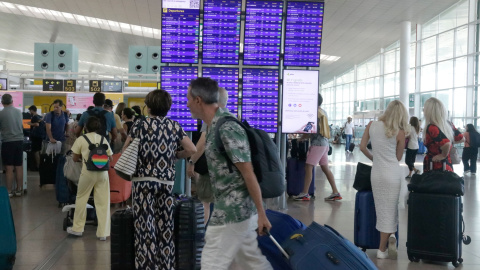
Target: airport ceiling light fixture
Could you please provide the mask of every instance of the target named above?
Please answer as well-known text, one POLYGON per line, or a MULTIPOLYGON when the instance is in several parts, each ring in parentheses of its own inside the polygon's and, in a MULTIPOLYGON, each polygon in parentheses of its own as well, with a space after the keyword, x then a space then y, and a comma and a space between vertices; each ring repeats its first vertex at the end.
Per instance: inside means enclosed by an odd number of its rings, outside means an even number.
POLYGON ((323 61, 333 62, 337 61, 342 57, 337 56, 333 56, 321 54, 320 56, 320 60, 323 61))
POLYGON ((135 25, 97 18, 46 9, 0 1, 0 12, 26 16, 35 18, 61 22, 85 26, 89 27, 135 35, 150 38, 161 39, 161 30, 159 29, 152 28, 135 25))

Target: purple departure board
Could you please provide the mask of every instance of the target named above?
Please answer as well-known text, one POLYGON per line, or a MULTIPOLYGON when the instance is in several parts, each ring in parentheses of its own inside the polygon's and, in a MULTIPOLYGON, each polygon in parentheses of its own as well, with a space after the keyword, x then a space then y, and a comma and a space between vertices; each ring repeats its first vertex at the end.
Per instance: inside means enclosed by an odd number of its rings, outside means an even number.
POLYGON ((190 81, 198 77, 198 67, 161 67, 161 85, 163 89, 170 93, 172 100, 172 106, 167 116, 171 119, 179 122, 182 127, 185 131, 197 131, 197 120, 192 118, 190 111, 187 106, 187 94, 190 81))
POLYGON ((246 120, 253 127, 264 130, 266 132, 273 133, 277 132, 278 120, 279 88, 278 84, 279 80, 279 71, 272 69, 259 69, 243 68, 243 75, 242 108, 242 120, 246 120))
POLYGON ((204 17, 203 40, 203 64, 223 64, 227 65, 231 64, 236 65, 239 63, 240 37, 240 21, 242 1, 240 0, 204 0, 204 17))
POLYGON ((169 8, 165 7, 167 1, 163 0, 164 6, 162 10, 162 29, 161 33, 162 45, 162 63, 198 63, 200 14, 198 6, 194 0, 190 1, 192 8, 188 8, 180 6, 179 8, 169 8), (195 2, 195 6, 191 3, 195 2))
POLYGON ((286 66, 310 66, 318 67, 320 64, 320 58, 322 34, 324 7, 324 2, 288 2, 287 9, 287 16, 285 45, 284 64, 286 66))
POLYGON ((239 68, 222 68, 204 67, 202 77, 209 77, 214 80, 218 82, 219 87, 223 87, 227 90, 229 98, 228 100, 227 107, 232 114, 238 117, 238 108, 239 86, 239 68))
POLYGON ((280 55, 282 23, 283 1, 253 1, 247 0, 246 7, 245 37, 244 42, 244 65, 279 65, 280 61, 280 55))

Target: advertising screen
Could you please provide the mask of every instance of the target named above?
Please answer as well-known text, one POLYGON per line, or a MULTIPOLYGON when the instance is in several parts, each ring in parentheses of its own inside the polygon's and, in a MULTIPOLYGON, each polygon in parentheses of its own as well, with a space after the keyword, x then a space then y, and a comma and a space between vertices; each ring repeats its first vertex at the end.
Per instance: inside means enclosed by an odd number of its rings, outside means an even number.
POLYGON ((282 125, 282 133, 317 133, 318 126, 317 121, 319 85, 318 71, 310 70, 284 70, 283 75, 283 92, 282 125))
POLYGON ((245 39, 244 42, 244 65, 279 65, 280 61, 280 55, 282 22, 283 2, 281 1, 247 1, 246 6, 245 39))
POLYGON ((0 90, 7 90, 7 79, 4 78, 0 78, 0 90))
POLYGON ((102 87, 101 91, 104 92, 117 92, 121 93, 123 88, 122 81, 106 80, 102 80, 102 87))
POLYGON ((94 93, 67 93, 66 108, 73 114, 79 114, 85 112, 89 106, 93 106, 93 97, 94 93))
POLYGON ((244 68, 243 73, 242 111, 242 120, 246 120, 252 127, 263 130, 266 132, 273 133, 277 132, 278 118, 278 103, 279 87, 278 85, 279 71, 272 69, 256 69, 244 68))
POLYGON ((238 116, 239 79, 239 68, 223 68, 203 67, 203 77, 209 77, 218 82, 219 87, 224 87, 227 91, 229 97, 227 107, 232 114, 238 116))
MULTIPOLYGON (((21 110, 22 112, 24 111, 23 104, 23 92, 9 91, 4 91, 0 92, 0 99, 5 94, 9 94, 12 96, 13 104, 14 107, 21 110)), ((0 110, 3 110, 3 106, 0 106, 0 110)))
POLYGON ((190 81, 198 77, 198 67, 165 67, 165 66, 161 68, 161 84, 163 89, 169 92, 172 98, 172 105, 170 110, 166 116, 178 122, 179 122, 182 127, 185 131, 197 131, 197 120, 192 118, 190 111, 187 106, 187 94, 190 81))
POLYGON ((287 16, 285 45, 284 66, 311 66, 318 67, 320 64, 320 58, 322 34, 324 7, 324 2, 288 2, 287 9, 287 16))
POLYGON ((203 64, 232 64, 237 65, 239 62, 240 38, 240 21, 242 1, 240 0, 204 0, 204 17, 203 40, 203 64))
POLYGON ((163 0, 162 3, 163 7, 162 12, 162 29, 161 33, 162 45, 162 63, 198 63, 200 13, 199 8, 200 0, 180 0, 176 1, 168 0, 163 0))

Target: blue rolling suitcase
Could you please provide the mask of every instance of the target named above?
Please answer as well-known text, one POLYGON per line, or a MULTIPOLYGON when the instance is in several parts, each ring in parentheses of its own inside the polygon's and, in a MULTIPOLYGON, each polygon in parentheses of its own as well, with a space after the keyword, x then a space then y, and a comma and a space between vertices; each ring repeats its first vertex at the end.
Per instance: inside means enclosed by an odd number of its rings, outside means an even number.
POLYGON ((15 257, 17 249, 16 237, 15 230, 11 208, 7 190, 5 187, 0 187, 0 252, 0 269, 5 270, 12 269, 15 262, 15 257))
MULTIPOLYGON (((295 196, 301 193, 303 189, 304 185, 305 169, 305 161, 295 158, 291 158, 287 160, 287 172, 286 176, 287 184, 287 194, 290 196, 295 196)), ((309 188, 309 194, 314 198, 315 186, 315 167, 312 170, 312 180, 311 184, 309 188)))
POLYGON ((427 152, 427 150, 422 140, 419 139, 418 141, 419 147, 417 154, 426 154, 427 152))
MULTIPOLYGON (((276 239, 281 242, 285 241, 287 239, 291 236, 294 231, 306 229, 306 226, 301 222, 286 214, 280 212, 274 211, 268 209, 266 212, 267 217, 272 225, 272 229, 270 230, 270 234, 276 239)), ((266 236, 258 236, 257 238, 259 247, 264 255, 271 264, 274 270, 290 270, 292 269, 285 258, 283 256, 281 252, 270 239, 266 236)))
POLYGON ((293 270, 319 269, 339 269, 364 270, 377 269, 376 267, 366 254, 332 228, 326 225, 324 226, 314 222, 305 230, 297 231, 282 245, 289 257, 290 264, 293 270))
MULTIPOLYGON (((372 191, 361 191, 356 193, 355 206, 354 231, 354 241, 355 245, 363 249, 364 252, 367 249, 378 249, 380 240, 380 232, 376 228, 376 214, 375 210, 374 199, 372 191)), ((398 227, 396 234, 397 242, 398 247, 398 227)))

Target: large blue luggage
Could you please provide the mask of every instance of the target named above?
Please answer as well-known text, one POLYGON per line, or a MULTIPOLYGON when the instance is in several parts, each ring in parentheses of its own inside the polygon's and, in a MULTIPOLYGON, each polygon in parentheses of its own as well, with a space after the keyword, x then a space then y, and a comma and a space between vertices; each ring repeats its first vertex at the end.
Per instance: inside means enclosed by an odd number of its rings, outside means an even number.
MULTIPOLYGON (((286 214, 268 209, 266 212, 267 217, 272 225, 272 230, 271 228, 270 233, 277 241, 282 242, 289 238, 293 233, 294 231, 307 229, 303 223, 296 219, 286 214)), ((274 270, 290 270, 292 269, 284 257, 281 252, 276 246, 269 238, 268 236, 257 236, 259 247, 264 255, 271 264, 274 270)))
POLYGON ((306 230, 302 230, 295 232, 290 239, 283 243, 283 247, 290 257, 290 262, 292 269, 296 270, 315 269, 339 269, 364 270, 377 269, 376 267, 366 254, 332 228, 327 225, 323 226, 313 222, 306 230))
POLYGON ((425 154, 427 153, 427 149, 422 140, 419 139, 418 141, 419 147, 417 154, 425 154))
POLYGON ((15 230, 11 208, 10 201, 6 187, 0 187, 0 269, 4 269, 7 270, 12 269, 15 262, 15 257, 17 249, 16 237, 15 230))
MULTIPOLYGON (((356 246, 361 247, 364 251, 367 249, 378 249, 380 240, 380 232, 376 228, 376 214, 373 195, 372 191, 361 191, 356 193, 355 206, 354 233, 354 242, 356 246)), ((398 230, 397 228, 396 237, 398 239, 398 230)), ((397 244, 398 247, 398 240, 397 244)))
MULTIPOLYGON (((286 176, 287 186, 287 194, 290 196, 294 196, 298 195, 303 191, 305 174, 305 160, 300 160, 296 158, 291 158, 287 160, 287 172, 286 176)), ((312 170, 312 181, 309 188, 309 193, 313 198, 315 190, 315 167, 312 170)))

